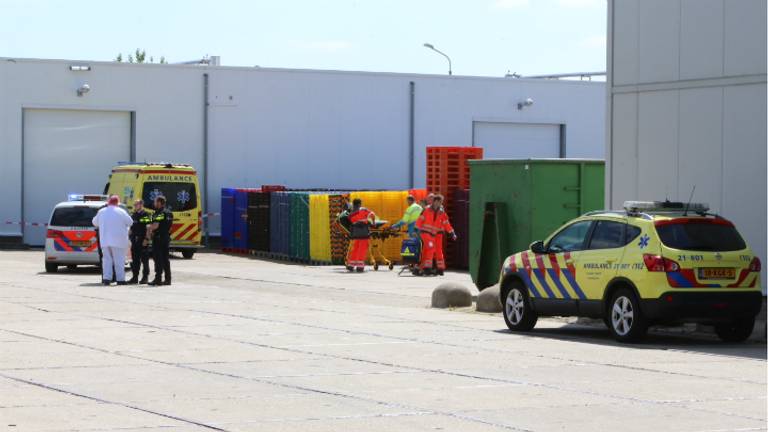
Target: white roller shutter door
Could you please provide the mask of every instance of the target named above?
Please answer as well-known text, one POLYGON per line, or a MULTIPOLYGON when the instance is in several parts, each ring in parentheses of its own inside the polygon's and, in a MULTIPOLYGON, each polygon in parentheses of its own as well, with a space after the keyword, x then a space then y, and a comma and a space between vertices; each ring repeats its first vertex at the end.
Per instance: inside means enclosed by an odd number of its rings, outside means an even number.
MULTIPOLYGON (((66 110, 53 109, 24 109, 23 146, 23 215, 27 222, 47 222, 54 204, 66 200, 68 193, 101 193, 112 167, 119 161, 127 161, 130 157, 131 127, 130 113, 117 111, 66 110)), ((31 245, 44 245, 45 227, 24 226, 24 243, 31 245)))
POLYGON ((511 159, 536 158, 560 158, 560 124, 538 124, 494 122, 474 122, 474 146, 484 148, 484 159, 491 159, 498 158, 511 159))

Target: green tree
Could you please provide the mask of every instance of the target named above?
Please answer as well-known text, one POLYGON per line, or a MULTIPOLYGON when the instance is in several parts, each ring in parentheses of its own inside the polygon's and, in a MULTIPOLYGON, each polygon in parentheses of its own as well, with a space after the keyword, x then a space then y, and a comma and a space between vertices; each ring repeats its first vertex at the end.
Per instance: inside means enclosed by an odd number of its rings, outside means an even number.
MULTIPOLYGON (((154 56, 147 57, 146 50, 137 48, 133 53, 128 54, 127 61, 129 63, 154 63, 154 56)), ((124 62, 122 53, 118 53, 114 61, 119 62, 124 62)), ((161 56, 159 62, 161 64, 168 64, 164 56, 161 56)))

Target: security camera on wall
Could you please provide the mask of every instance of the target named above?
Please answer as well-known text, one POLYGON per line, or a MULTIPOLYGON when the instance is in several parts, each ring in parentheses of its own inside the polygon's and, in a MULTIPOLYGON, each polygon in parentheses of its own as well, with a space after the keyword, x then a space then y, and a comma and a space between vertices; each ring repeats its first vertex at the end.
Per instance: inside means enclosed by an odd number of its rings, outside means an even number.
POLYGON ((84 82, 77 90, 77 94, 78 96, 82 96, 90 91, 90 87, 89 84, 85 83, 84 82))
POLYGON ((523 108, 528 107, 533 105, 534 101, 533 99, 529 97, 524 100, 525 101, 519 102, 517 106, 518 110, 522 110, 523 108))

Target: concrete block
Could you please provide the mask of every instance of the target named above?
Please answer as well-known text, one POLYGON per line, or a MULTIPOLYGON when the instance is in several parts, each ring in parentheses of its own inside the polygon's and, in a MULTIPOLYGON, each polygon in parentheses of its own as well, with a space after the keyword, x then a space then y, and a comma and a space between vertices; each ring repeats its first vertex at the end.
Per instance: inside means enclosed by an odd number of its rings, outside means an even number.
POLYGON ((472 306, 472 295, 470 289, 461 284, 453 282, 445 282, 436 287, 432 294, 432 300, 431 304, 433 308, 463 307, 472 306))
POLYGON ((498 284, 497 284, 482 290, 477 298, 476 311, 480 312, 497 313, 502 312, 503 308, 499 298, 500 288, 498 284))

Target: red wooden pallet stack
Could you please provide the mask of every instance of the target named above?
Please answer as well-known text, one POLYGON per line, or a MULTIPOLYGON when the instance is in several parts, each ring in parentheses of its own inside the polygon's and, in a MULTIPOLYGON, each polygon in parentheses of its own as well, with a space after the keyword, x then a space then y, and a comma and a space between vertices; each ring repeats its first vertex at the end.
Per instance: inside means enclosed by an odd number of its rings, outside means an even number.
MULTIPOLYGON (((482 159, 483 155, 483 149, 479 147, 427 147, 427 165, 426 178, 427 188, 430 193, 439 193, 445 197, 444 206, 450 218, 454 215, 453 202, 454 193, 458 189, 470 189, 470 175, 469 160, 482 159)), ((456 247, 452 242, 448 242, 446 248, 448 265, 454 268, 464 266, 456 261, 456 247)))

